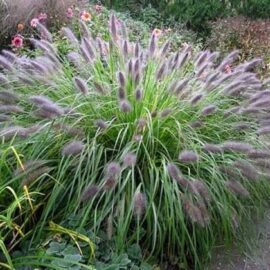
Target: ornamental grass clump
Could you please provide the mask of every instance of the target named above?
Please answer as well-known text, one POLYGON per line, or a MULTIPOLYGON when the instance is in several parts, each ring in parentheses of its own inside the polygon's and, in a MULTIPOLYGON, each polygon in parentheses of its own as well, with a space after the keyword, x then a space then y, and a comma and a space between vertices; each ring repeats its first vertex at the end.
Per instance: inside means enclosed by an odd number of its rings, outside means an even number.
POLYGON ((249 69, 258 61, 236 66, 230 74, 225 69, 226 64, 233 62, 238 52, 230 53, 220 64, 216 60, 218 54, 205 51, 195 56, 190 45, 175 53, 168 52, 169 43, 160 44, 158 37, 153 33, 147 47, 128 41, 122 34, 113 14, 109 24, 111 36, 107 41, 82 31, 80 38, 65 29, 71 43, 71 51, 65 56, 59 56, 49 33, 41 27, 42 40, 33 40, 33 44, 42 44, 39 55, 32 59, 22 56, 8 57, 4 53, 0 58, 2 71, 0 85, 1 155, 0 162, 1 212, 1 216, 8 216, 9 203, 14 201, 14 193, 24 197, 30 202, 21 204, 12 217, 21 233, 14 234, 10 226, 3 226, 4 243, 11 253, 22 244, 32 248, 46 237, 45 232, 49 222, 62 223, 72 214, 80 216, 76 225, 79 231, 87 226, 97 234, 101 231, 110 231, 108 237, 113 239, 119 252, 132 243, 139 243, 147 256, 173 255, 179 259, 179 265, 202 269, 214 242, 221 241, 231 242, 243 217, 247 218, 256 205, 260 205, 269 195, 270 189, 268 171, 270 162, 264 141, 270 130, 269 111, 265 98, 269 91, 249 69), (18 169, 25 177, 23 183, 18 174, 18 169), (30 170, 22 164, 32 164, 30 170), (248 128, 235 128, 240 125, 248 128))

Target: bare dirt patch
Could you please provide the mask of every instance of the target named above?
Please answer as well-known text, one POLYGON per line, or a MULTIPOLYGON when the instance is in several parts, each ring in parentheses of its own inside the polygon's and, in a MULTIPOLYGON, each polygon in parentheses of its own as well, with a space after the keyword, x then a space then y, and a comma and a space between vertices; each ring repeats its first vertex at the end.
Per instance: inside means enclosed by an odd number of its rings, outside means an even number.
POLYGON ((248 241, 244 244, 236 244, 229 250, 227 250, 223 247, 218 247, 214 252, 210 266, 206 269, 211 270, 270 270, 270 209, 265 214, 263 219, 254 223, 251 227, 252 235, 248 241))

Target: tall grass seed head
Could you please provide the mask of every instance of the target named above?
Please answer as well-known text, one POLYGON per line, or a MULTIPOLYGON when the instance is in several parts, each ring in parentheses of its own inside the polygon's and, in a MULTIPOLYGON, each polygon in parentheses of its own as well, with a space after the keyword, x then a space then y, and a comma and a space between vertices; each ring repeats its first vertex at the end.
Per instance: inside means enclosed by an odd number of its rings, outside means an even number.
POLYGON ((169 176, 178 182, 182 181, 181 180, 182 177, 183 179, 183 176, 179 168, 173 163, 168 163, 167 165, 167 169, 169 176))
POLYGON ((119 175, 121 171, 121 167, 119 163, 117 162, 111 162, 107 164, 105 168, 105 176, 107 177, 109 176, 114 178, 119 176, 119 175))
POLYGON ((102 119, 97 119, 95 122, 95 124, 99 129, 104 130, 108 128, 108 124, 102 119))
POLYGON ((87 95, 89 91, 87 84, 84 80, 78 77, 74 77, 73 80, 74 83, 76 88, 84 95, 87 95))
POLYGON ((51 170, 51 168, 47 166, 41 166, 41 167, 34 169, 36 170, 30 171, 26 174, 22 180, 21 185, 24 186, 28 186, 36 180, 42 176, 49 173, 51 170))
POLYGON ((183 150, 179 155, 178 160, 183 163, 195 163, 199 161, 199 157, 197 153, 193 151, 189 150, 183 150))
POLYGON ((124 167, 134 167, 136 164, 137 160, 137 156, 135 154, 128 152, 130 153, 126 153, 123 157, 122 160, 124 167))
POLYGON ((85 188, 85 189, 82 193, 80 197, 80 202, 82 202, 83 203, 93 199, 93 198, 99 194, 100 190, 100 188, 96 185, 92 184, 85 188))
POLYGON ((126 83, 125 77, 123 73, 124 72, 119 71, 121 72, 118 72, 118 76, 119 86, 124 89, 125 89, 126 83))
POLYGON ((141 219, 146 210, 147 205, 147 201, 146 196, 145 194, 139 191, 136 191, 134 195, 133 202, 133 208, 134 214, 137 218, 141 219))
POLYGON ((65 156, 74 156, 79 154, 83 151, 85 147, 83 143, 80 141, 75 140, 70 142, 69 142, 66 144, 64 146, 62 150, 62 155, 65 156))
POLYGON ((141 89, 139 88, 138 87, 135 91, 135 97, 136 101, 141 101, 143 97, 143 93, 141 89))
POLYGON ((229 191, 237 195, 239 195, 243 197, 248 197, 250 195, 248 191, 241 183, 234 180, 229 180, 225 182, 225 186, 227 187, 229 191))
POLYGON ((124 100, 120 100, 119 105, 121 111, 125 113, 128 113, 132 111, 132 109, 131 105, 128 100, 122 99, 124 100))

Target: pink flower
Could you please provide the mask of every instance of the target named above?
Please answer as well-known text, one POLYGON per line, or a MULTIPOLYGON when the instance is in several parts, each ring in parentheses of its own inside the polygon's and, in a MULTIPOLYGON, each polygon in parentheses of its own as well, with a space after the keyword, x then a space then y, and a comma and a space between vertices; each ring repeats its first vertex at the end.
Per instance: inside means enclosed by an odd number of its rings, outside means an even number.
POLYGON ((30 25, 34 28, 36 28, 38 23, 39 23, 39 19, 37 18, 33 18, 30 23, 30 25))
POLYGON ((81 12, 80 16, 83 21, 87 22, 91 20, 92 16, 89 12, 85 11, 84 11, 82 12, 81 12))
POLYGON ((18 48, 19 48, 23 47, 23 37, 21 35, 17 35, 13 37, 12 42, 12 46, 18 48))
POLYGON ((66 12, 66 16, 69 18, 72 18, 73 16, 73 9, 70 7, 69 7, 66 12))
POLYGON ((41 21, 45 21, 47 18, 47 14, 45 13, 40 13, 38 16, 38 20, 41 21))
POLYGON ((96 4, 94 7, 94 8, 96 12, 96 13, 100 13, 102 11, 103 7, 104 6, 96 4))

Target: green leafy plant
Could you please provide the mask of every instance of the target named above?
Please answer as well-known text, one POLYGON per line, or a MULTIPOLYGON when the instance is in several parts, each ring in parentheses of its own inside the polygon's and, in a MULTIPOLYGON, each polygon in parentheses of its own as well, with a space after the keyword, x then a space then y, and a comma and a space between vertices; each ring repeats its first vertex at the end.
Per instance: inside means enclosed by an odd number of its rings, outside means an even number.
POLYGON ((202 37, 210 33, 209 21, 218 18, 223 17, 226 13, 226 6, 220 1, 198 1, 200 0, 192 1, 178 0, 173 2, 166 5, 165 2, 163 6, 166 16, 171 15, 177 19, 187 24, 187 26, 195 31, 202 37))
POLYGON ((145 8, 141 10, 140 10, 139 14, 138 14, 143 22, 147 23, 148 25, 154 27, 158 27, 156 26, 161 24, 160 23, 164 21, 161 15, 158 11, 158 10, 154 8, 150 5, 145 8))
POLYGON ((131 1, 121 0, 114 0, 112 1, 102 1, 104 4, 117 9, 128 11, 135 17, 139 17, 144 21, 151 25, 158 24, 167 24, 168 18, 173 17, 176 21, 184 23, 191 29, 197 32, 200 38, 204 38, 210 34, 211 30, 211 26, 209 22, 229 16, 242 15, 254 19, 265 19, 269 18, 269 4, 268 0, 245 0, 241 1, 229 0, 222 1, 218 0, 206 0, 202 1, 198 0, 162 0, 158 1, 154 0, 131 1))
POLYGON ((269 2, 266 0, 245 0, 238 3, 236 4, 236 8, 239 13, 250 18, 256 19, 260 18, 261 19, 268 19, 269 17, 270 11, 269 2))
MULTIPOLYGON (((153 32, 146 47, 128 40, 125 25, 111 14, 109 35, 103 39, 100 35, 92 36, 85 22, 80 22, 80 39, 67 27, 62 32, 69 41, 71 50, 65 55, 59 56, 47 28, 40 27, 42 40, 31 39, 31 43, 43 53, 33 58, 18 56, 6 51, 0 56, 0 64, 4 72, 1 76, 1 118, 3 122, 0 132, 2 142, 0 162, 1 217, 6 217, 8 222, 1 223, 3 239, 2 249, 6 258, 5 264, 23 265, 21 260, 37 265, 35 257, 25 256, 11 262, 8 253, 16 250, 17 243, 26 244, 26 252, 39 244, 50 227, 74 240, 80 237, 82 228, 91 228, 94 243, 100 232, 105 231, 108 239, 114 243, 116 254, 129 253, 116 258, 116 264, 131 265, 130 259, 141 258, 138 246, 142 248, 144 258, 169 256, 178 267, 186 268, 191 265, 196 269, 202 269, 215 242, 221 240, 229 243, 237 232, 243 218, 248 218, 255 208, 263 205, 264 199, 269 197, 269 156, 264 139, 270 132, 268 117, 269 98, 268 81, 261 82, 251 70, 260 62, 259 58, 236 66, 229 72, 226 67, 239 55, 236 50, 217 63, 218 53, 206 51, 194 54, 190 45, 177 52, 170 52, 169 43, 159 44, 159 31, 153 32), (64 224, 72 214, 81 216, 72 220, 74 230, 64 224), (21 208, 17 198, 24 198, 21 208), (10 193, 8 187, 15 191, 10 193)), ((49 244, 49 253, 59 256, 62 263, 92 269, 87 262, 80 263, 81 257, 68 261, 63 253, 67 246, 49 244)))
MULTIPOLYGON (((210 30, 208 21, 225 16, 227 13, 229 4, 222 1, 216 0, 207 0, 203 1, 197 0, 193 1, 189 0, 177 0, 171 1, 167 0, 157 1, 149 0, 151 1, 135 1, 134 5, 130 4, 130 1, 117 0, 119 1, 112 1, 110 7, 122 10, 125 8, 125 10, 129 10, 134 16, 139 17, 144 21, 151 25, 158 24, 167 24, 168 18, 173 17, 175 21, 180 21, 178 22, 184 23, 191 29, 197 32, 201 38, 209 34, 210 30)), ((104 4, 108 4, 106 1, 104 4)))

